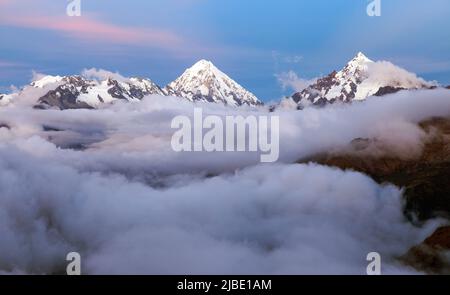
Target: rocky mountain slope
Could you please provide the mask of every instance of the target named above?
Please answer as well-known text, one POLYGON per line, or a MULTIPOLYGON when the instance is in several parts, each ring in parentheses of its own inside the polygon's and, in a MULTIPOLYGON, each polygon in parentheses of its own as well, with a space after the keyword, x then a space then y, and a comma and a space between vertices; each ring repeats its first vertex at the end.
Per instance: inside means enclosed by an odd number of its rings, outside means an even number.
MULTIPOLYGON (((355 139, 345 148, 318 155, 308 159, 303 159, 298 162, 304 163, 313 161, 320 164, 358 171, 370 176, 379 183, 391 183, 403 188, 405 201, 404 210, 405 216, 412 222, 419 225, 430 219, 439 218, 450 220, 450 118, 432 118, 422 122, 418 125, 427 135, 422 147, 419 147, 419 153, 408 153, 418 147, 404 146, 401 150, 393 151, 391 146, 387 143, 375 138, 355 139)), ((428 273, 450 274, 450 261, 448 254, 450 250, 450 227, 442 227, 420 245, 413 248, 400 259, 405 263, 428 273)))
POLYGON ((373 95, 380 96, 406 89, 411 89, 432 88, 434 84, 417 77, 416 75, 385 61, 379 62, 375 62, 366 57, 363 53, 359 52, 352 60, 347 63, 343 69, 338 72, 334 71, 328 75, 320 79, 300 92, 295 93, 291 98, 301 107, 316 105, 321 106, 336 102, 348 102, 367 99, 366 98, 373 95))
POLYGON ((429 274, 441 274, 450 275, 450 264, 448 256, 450 252, 450 226, 444 226, 439 228, 429 237, 420 244, 410 249, 404 256, 400 257, 400 260, 404 263, 429 274))
POLYGON ((448 179, 450 172, 450 118, 432 118, 419 124, 420 128, 428 135, 423 147, 405 147, 400 150, 393 151, 389 144, 375 138, 369 139, 354 139, 346 149, 331 152, 313 157, 302 161, 313 161, 324 165, 355 170, 367 174, 379 183, 388 182, 404 188, 406 201, 405 212, 411 220, 425 220, 436 217, 442 217, 450 219, 450 183, 448 179), (421 152, 416 154, 408 152, 416 148, 421 152))
MULTIPOLYGON (((42 109, 52 108, 65 109, 90 109, 109 104, 117 100, 138 101, 149 95, 179 96, 193 102, 197 101, 219 103, 234 106, 246 105, 253 106, 263 105, 255 96, 222 72, 209 61, 201 60, 192 67, 186 70, 183 75, 168 85, 163 89, 149 79, 117 77, 118 75, 112 73, 106 77, 90 79, 82 75, 66 76, 47 76, 41 77, 22 89, 28 96, 37 95, 35 104, 35 108, 42 109), (33 89, 39 89, 38 94, 34 94, 33 89)), ((0 95, 0 105, 7 105, 14 96, 0 95)))
POLYGON ((61 109, 86 108, 94 108, 105 103, 110 103, 116 100, 123 100, 132 101, 141 100, 144 96, 154 94, 163 95, 162 89, 150 80, 139 78, 133 78, 123 81, 111 78, 101 81, 87 79, 81 76, 75 76, 57 77, 52 79, 47 76, 40 80, 32 83, 33 87, 46 87, 49 83, 57 87, 38 99, 38 103, 37 108, 50 108, 55 107, 61 109))

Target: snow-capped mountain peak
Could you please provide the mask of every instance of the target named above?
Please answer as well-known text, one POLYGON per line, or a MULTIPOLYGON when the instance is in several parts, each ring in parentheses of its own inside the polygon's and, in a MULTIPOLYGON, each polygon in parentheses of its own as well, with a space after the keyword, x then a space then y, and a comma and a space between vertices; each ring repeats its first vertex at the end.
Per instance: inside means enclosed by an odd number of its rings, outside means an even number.
POLYGON ((372 60, 367 57, 364 53, 360 52, 358 52, 356 56, 348 63, 351 64, 361 64, 359 65, 369 62, 373 62, 372 60))
POLYGON ((361 78, 361 75, 367 71, 370 64, 374 63, 373 61, 366 56, 361 52, 359 52, 353 59, 349 61, 343 69, 337 73, 336 77, 339 79, 350 79, 353 77, 361 78))
POLYGON ((141 100, 145 95, 156 94, 163 95, 162 89, 150 80, 142 78, 116 79, 112 77, 105 77, 105 79, 89 79, 83 76, 78 75, 53 78, 45 77, 45 81, 40 80, 31 84, 32 87, 45 87, 50 90, 43 96, 38 99, 38 107, 43 108, 54 107, 62 109, 73 108, 94 108, 105 103, 110 103, 121 99, 129 101, 136 101, 141 100))
POLYGON ((197 62, 190 68, 186 71, 195 72, 206 70, 219 71, 214 65, 211 61, 203 59, 202 59, 197 62))
POLYGON ((405 89, 411 89, 430 88, 434 85, 401 68, 396 66, 389 62, 384 61, 374 62, 361 52, 359 52, 356 56, 347 63, 342 70, 333 72, 327 76, 322 78, 302 91, 294 94, 292 98, 302 107, 309 105, 323 105, 336 102, 349 102, 357 100, 363 100, 370 96, 377 95, 383 95, 405 89))
POLYGON ((46 75, 38 78, 32 82, 31 81, 31 86, 38 88, 43 88, 48 85, 59 82, 65 77, 60 76, 56 76, 46 75))
MULTIPOLYGON (((55 76, 36 74, 33 82, 19 91, 29 93, 27 103, 32 103, 37 108, 56 108, 63 109, 86 108, 96 108, 119 100, 136 101, 142 100, 145 96, 154 94, 159 95, 180 97, 192 101, 198 101, 220 103, 232 106, 238 106, 245 105, 254 106, 263 104, 254 95, 245 89, 220 70, 210 61, 202 59, 188 69, 177 79, 163 89, 149 79, 133 77, 129 78, 119 74, 100 69, 85 69, 81 75, 63 76, 55 76)), ((15 96, 0 95, 1 105, 9 104, 15 96)))
POLYGON ((256 97, 216 67, 212 62, 205 60, 200 60, 191 67, 186 70, 180 77, 166 86, 164 90, 167 95, 171 95, 184 97, 192 101, 219 102, 234 106, 245 105, 260 105, 261 103, 256 97))

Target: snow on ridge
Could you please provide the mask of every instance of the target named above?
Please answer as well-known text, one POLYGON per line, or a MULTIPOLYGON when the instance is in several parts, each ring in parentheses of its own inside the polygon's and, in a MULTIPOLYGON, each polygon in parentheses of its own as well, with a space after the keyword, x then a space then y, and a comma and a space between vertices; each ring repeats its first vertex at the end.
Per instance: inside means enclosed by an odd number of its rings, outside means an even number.
POLYGON ((120 99, 131 101, 137 101, 150 94, 158 94, 163 95, 161 88, 149 79, 139 78, 126 78, 117 73, 108 72, 104 70, 91 69, 89 70, 84 70, 81 75, 65 76, 46 76, 31 83, 30 86, 36 88, 46 87, 47 93, 39 97, 37 102, 39 107, 45 108, 54 107, 62 109, 69 108, 83 108, 90 107, 95 108, 103 104, 108 104, 120 99))
POLYGON ((44 75, 46 76, 40 77, 32 82, 31 81, 31 86, 39 88, 43 88, 48 85, 55 83, 61 82, 62 81, 64 77, 60 76, 44 75))
MULTIPOLYGON (((65 76, 58 76, 44 75, 35 73, 35 78, 31 84, 22 88, 21 93, 25 91, 29 94, 35 89, 42 89, 36 92, 35 104, 40 108, 95 108, 119 100, 138 101, 151 94, 181 97, 191 101, 199 101, 221 103, 232 106, 249 105, 258 105, 262 104, 255 96, 214 66, 212 62, 205 60, 201 60, 185 71, 183 75, 163 89, 151 80, 146 78, 132 77, 128 78, 116 73, 94 68, 82 70, 81 75, 65 76)), ((3 96, 2 105, 10 102, 3 96)))
POLYGON ((193 65, 193 66, 184 71, 182 75, 172 82, 167 85, 164 90, 167 95, 173 95, 187 98, 188 100, 193 101, 219 102, 234 106, 245 105, 258 105, 262 104, 255 95, 247 90, 220 70, 210 61, 202 59, 193 65))
POLYGON ((360 51, 354 58, 347 63, 343 69, 337 72, 336 71, 318 80, 300 92, 294 94, 292 98, 302 107, 309 105, 323 105, 328 103, 341 102, 350 102, 356 100, 363 100, 370 96, 379 94, 381 90, 389 91, 396 91, 404 89, 412 89, 431 88, 436 84, 424 80, 416 75, 389 62, 385 61, 373 61, 360 51))

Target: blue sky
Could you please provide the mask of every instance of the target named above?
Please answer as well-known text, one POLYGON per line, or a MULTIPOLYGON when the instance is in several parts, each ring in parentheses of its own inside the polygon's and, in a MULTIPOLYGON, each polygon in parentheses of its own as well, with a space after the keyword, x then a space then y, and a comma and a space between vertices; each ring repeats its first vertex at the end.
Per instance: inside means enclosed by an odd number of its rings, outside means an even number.
POLYGON ((39 0, 0 0, 0 92, 12 85, 20 86, 29 82, 33 71, 50 74, 78 74, 85 68, 95 67, 119 72, 123 75, 147 76, 162 86, 174 79, 197 60, 203 58, 211 60, 221 69, 264 101, 274 100, 291 93, 291 89, 282 89, 275 75, 293 70, 299 77, 307 79, 320 76, 340 68, 360 50, 374 60, 388 60, 430 80, 435 80, 445 85, 450 84, 450 0, 381 0, 383 14, 379 17, 370 17, 365 13, 369 0, 268 0, 261 1, 223 0, 81 0, 83 16, 70 18, 66 14, 66 5, 71 1, 39 0))

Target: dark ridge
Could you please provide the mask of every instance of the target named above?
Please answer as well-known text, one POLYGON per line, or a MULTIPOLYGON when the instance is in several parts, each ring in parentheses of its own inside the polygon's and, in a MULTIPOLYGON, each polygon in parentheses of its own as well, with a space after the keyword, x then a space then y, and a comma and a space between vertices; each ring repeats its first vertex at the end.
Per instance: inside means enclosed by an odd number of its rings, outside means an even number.
POLYGON ((389 149, 384 147, 382 142, 376 139, 356 139, 344 150, 331 153, 326 153, 300 160, 301 163, 314 162, 324 165, 357 171, 368 175, 379 183, 391 183, 404 188, 405 205, 404 210, 405 215, 410 221, 419 223, 437 217, 450 219, 450 118, 433 118, 418 124, 431 137, 425 143, 421 154, 413 158, 403 158, 390 154, 389 149), (372 153, 374 148, 383 153, 372 153))
POLYGON ((9 130, 12 128, 7 124, 2 122, 1 122, 0 123, 0 130, 1 128, 5 128, 9 130))
POLYGON ((420 244, 410 249, 407 254, 401 257, 400 260, 404 263, 429 274, 450 274, 450 267, 448 259, 445 254, 450 250, 450 226, 445 226, 439 228, 429 237, 420 244))
POLYGON ((404 88, 399 87, 385 86, 385 87, 378 88, 380 89, 373 95, 376 96, 384 96, 384 95, 396 93, 403 90, 407 90, 404 88))
POLYGON ((42 126, 43 130, 43 131, 48 132, 59 132, 64 131, 63 129, 59 128, 46 125, 44 125, 42 126))
POLYGON ((62 149, 63 149, 79 151, 83 151, 89 148, 89 146, 83 143, 73 143, 73 144, 61 146, 57 146, 62 149))
POLYGON ((50 91, 44 96, 39 99, 39 104, 33 107, 36 109, 42 109, 57 108, 61 110, 68 109, 92 109, 94 108, 84 102, 77 101, 77 99, 80 94, 76 87, 69 87, 59 86, 54 90, 50 91))
POLYGON ((122 90, 118 82, 118 81, 112 79, 108 79, 107 84, 109 86, 113 86, 106 91, 111 95, 111 96, 115 98, 120 99, 126 100, 126 98, 123 94, 122 90))

